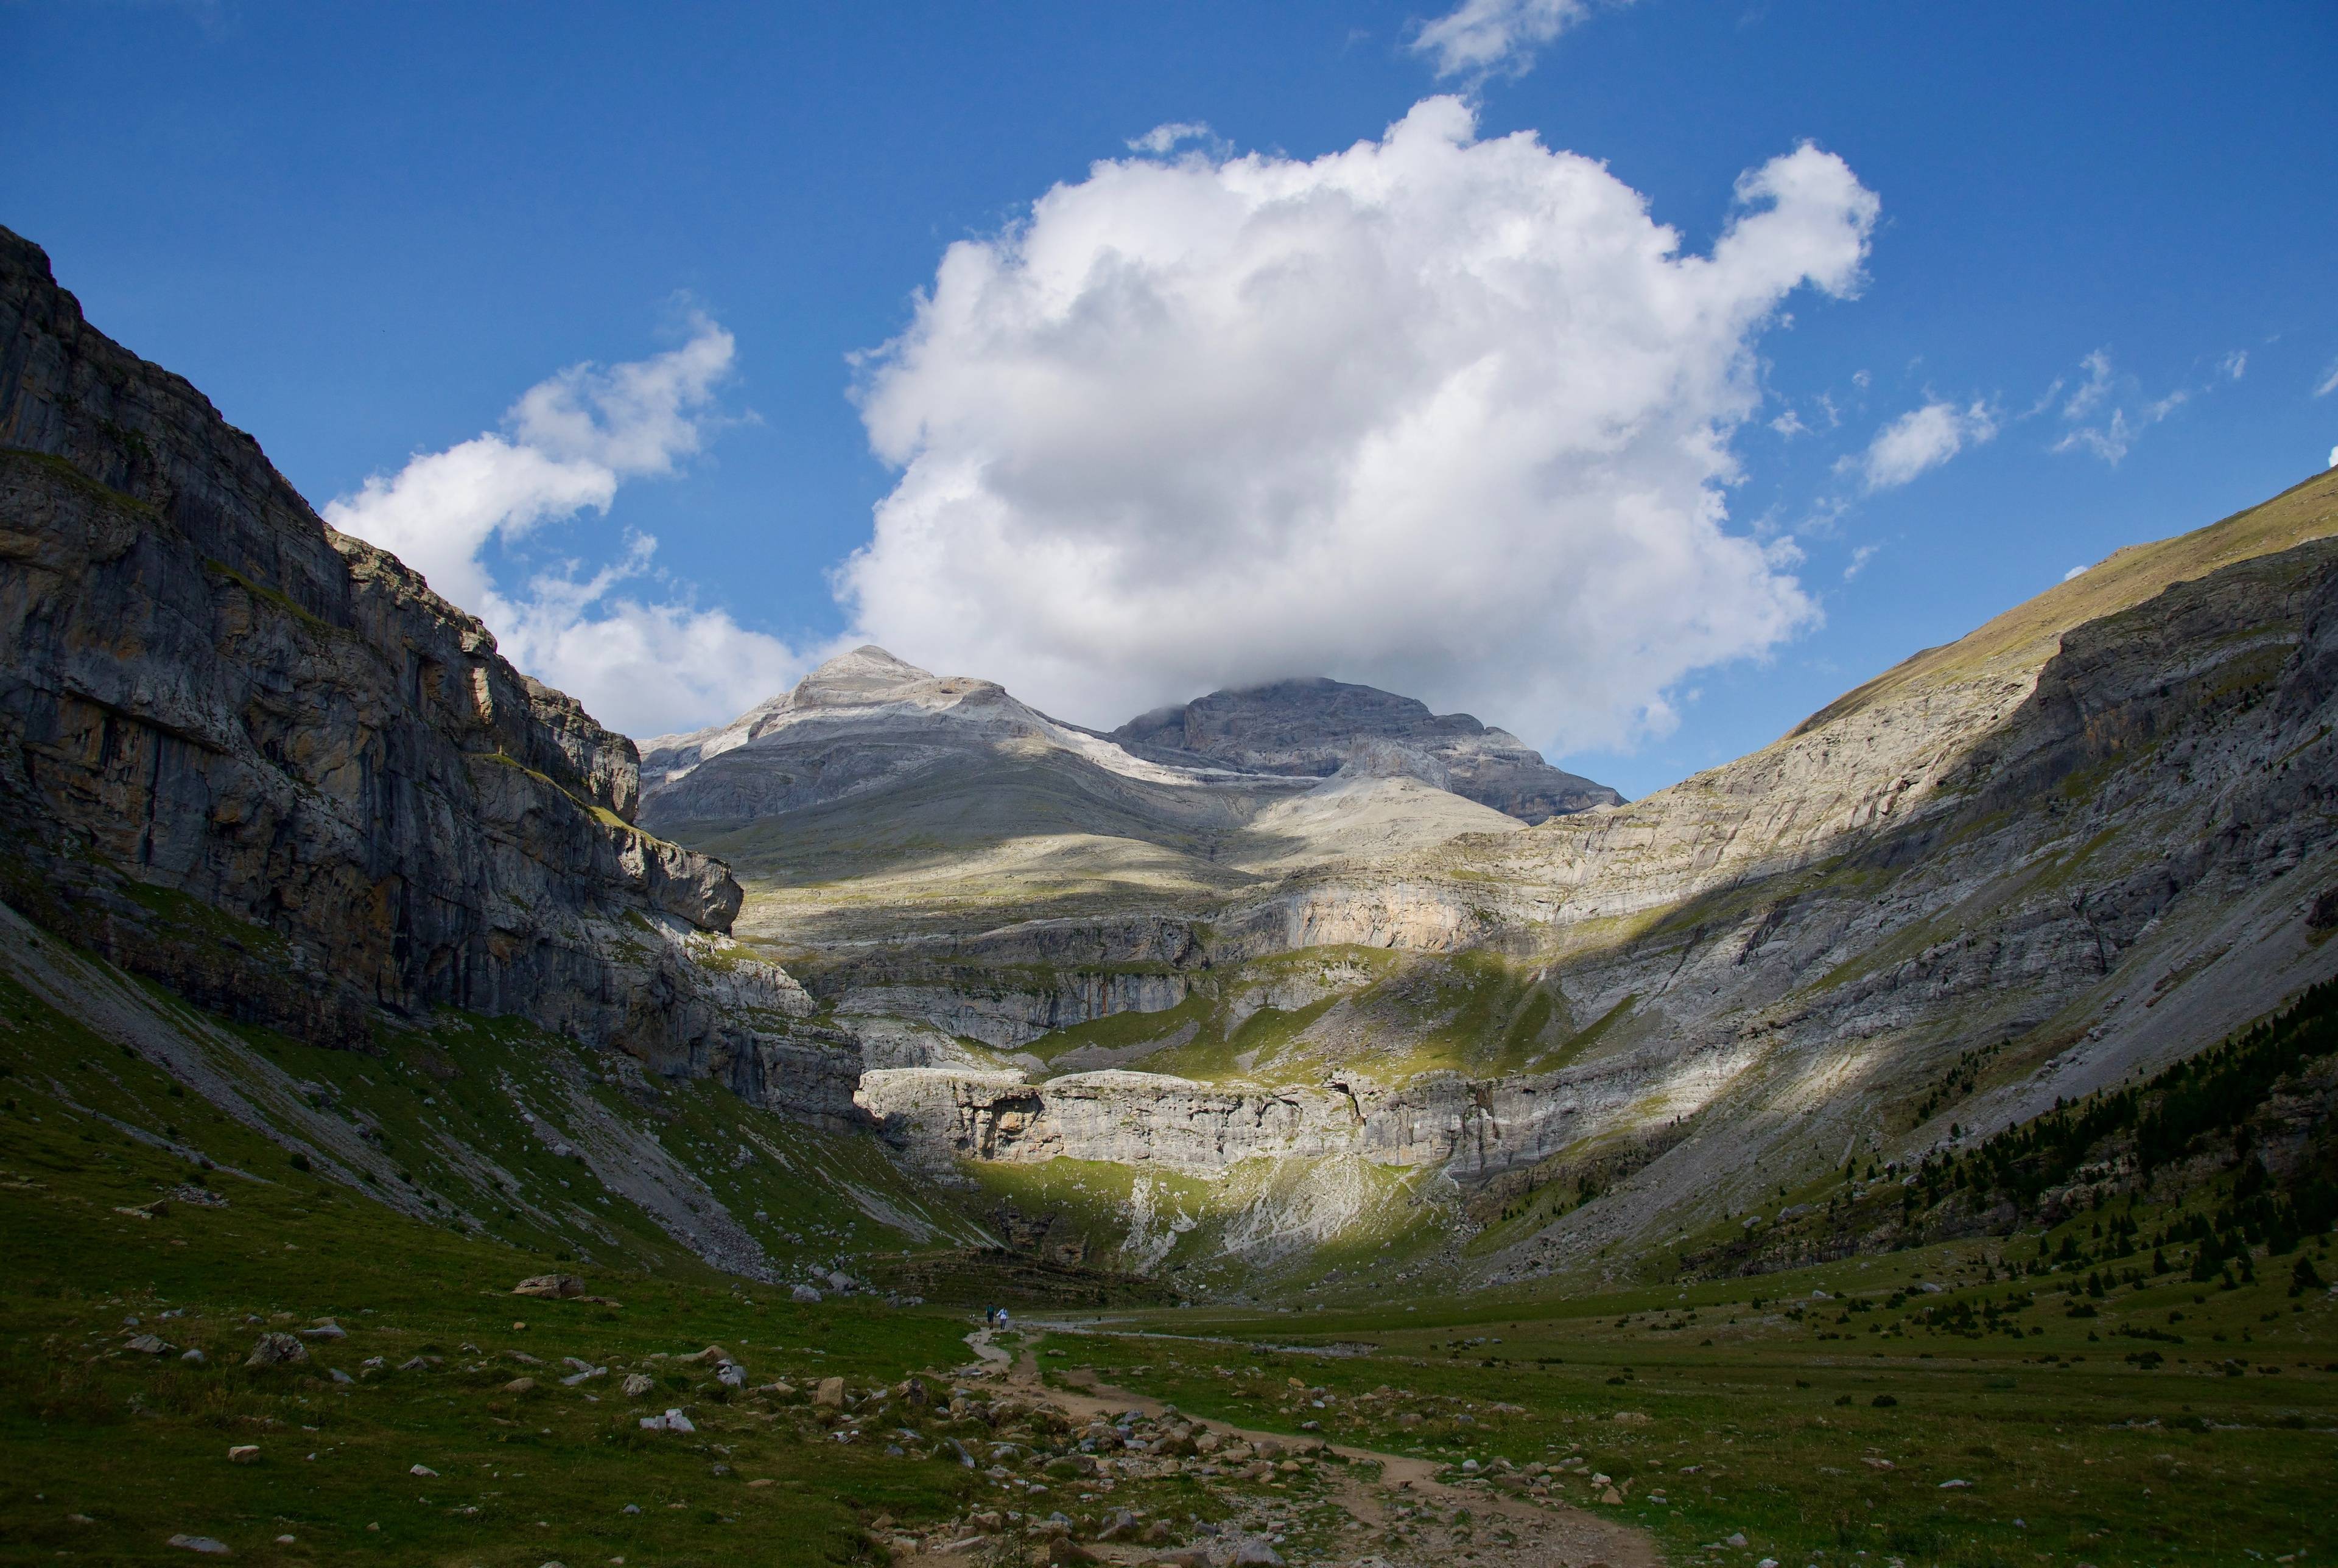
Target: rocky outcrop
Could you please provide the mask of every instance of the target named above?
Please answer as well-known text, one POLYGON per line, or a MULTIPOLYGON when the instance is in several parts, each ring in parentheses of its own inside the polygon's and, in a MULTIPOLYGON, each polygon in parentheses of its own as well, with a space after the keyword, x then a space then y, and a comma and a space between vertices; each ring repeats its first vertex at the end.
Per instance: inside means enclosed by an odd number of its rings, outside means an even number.
POLYGON ((1709 1054, 1691 1061, 1620 1063, 1592 1070, 1472 1081, 1458 1073, 1438 1072, 1389 1086, 1356 1072, 1331 1073, 1319 1083, 1299 1085, 1206 1084, 1160 1073, 1106 1069, 1028 1082, 1020 1073, 927 1067, 868 1072, 856 1098, 888 1140, 912 1161, 944 1171, 959 1159, 1037 1163, 1059 1158, 1164 1168, 1208 1179, 1223 1177, 1245 1161, 1353 1156, 1381 1165, 1433 1167, 1466 1180, 1534 1163, 1655 1103, 1695 1103, 1733 1073, 1733 1063, 1709 1054))
POLYGON ((332 1044, 366 1046, 378 1015, 447 1007, 520 1016, 674 1073, 724 1070, 811 1005, 784 972, 747 957, 725 939, 742 894, 722 865, 636 828, 638 768, 631 743, 499 658, 491 634, 387 554, 328 528, 245 436, 182 379, 136 358, 90 327, 36 247, 0 230, 0 881, 8 901, 67 936, 211 1008, 332 1044))
POLYGON ((1380 690, 1317 677, 1214 692, 1191 702, 1149 712, 1113 731, 1111 738, 1136 755, 1192 767, 1223 766, 1248 771, 1311 777, 1407 774, 1530 823, 1623 801, 1616 790, 1551 766, 1515 737, 1465 714, 1433 715, 1421 701, 1380 690))

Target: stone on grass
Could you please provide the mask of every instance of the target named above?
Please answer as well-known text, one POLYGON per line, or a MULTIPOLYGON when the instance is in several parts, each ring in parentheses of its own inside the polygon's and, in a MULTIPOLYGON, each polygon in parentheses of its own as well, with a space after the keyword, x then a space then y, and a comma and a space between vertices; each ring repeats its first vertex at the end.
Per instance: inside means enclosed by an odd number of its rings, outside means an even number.
POLYGON ((417 1463, 410 1466, 409 1474, 415 1476, 436 1478, 439 1474, 428 1466, 417 1463))
POLYGON ((622 1391, 628 1397, 639 1397, 651 1392, 655 1387, 653 1380, 645 1375, 639 1373, 627 1375, 622 1385, 622 1391))
POLYGON ((1748 1545, 1748 1538, 1742 1533, 1734 1533, 1725 1538, 1724 1544, 1734 1548, 1744 1548, 1748 1545))
POLYGON ((535 1389, 537 1385, 534 1378, 524 1376, 508 1382, 503 1386, 502 1392, 516 1396, 527 1394, 535 1389))
POLYGON ((202 1554, 220 1555, 231 1555, 231 1549, 223 1543, 209 1536, 182 1534, 173 1534, 166 1542, 166 1545, 202 1554))
POLYGON ((231 1446, 226 1455, 231 1462, 241 1465, 257 1464, 260 1455, 260 1450, 257 1445, 240 1445, 231 1446))
POLYGON ((299 1365, 306 1364, 309 1358, 307 1348, 294 1336, 280 1332, 270 1332, 260 1337, 245 1363, 246 1367, 299 1365))
POLYGON ((182 1362, 195 1366, 207 1365, 208 1358, 205 1353, 199 1348, 191 1348, 182 1353, 180 1358, 182 1362))
POLYGON ((1230 1568, 1280 1568, 1283 1561, 1272 1546, 1262 1541, 1249 1538, 1237 1545, 1230 1561, 1230 1568))
POLYGON ((511 1293, 523 1296, 553 1298, 574 1298, 586 1294, 584 1282, 574 1275, 554 1273, 529 1278, 515 1286, 511 1293))
POLYGON ((840 1376, 820 1379, 814 1390, 814 1404, 824 1406, 840 1407, 843 1405, 845 1387, 844 1381, 840 1376))
POLYGON ((800 1304, 819 1304, 822 1298, 820 1291, 810 1286, 803 1284, 798 1284, 792 1287, 791 1294, 793 1301, 800 1304))

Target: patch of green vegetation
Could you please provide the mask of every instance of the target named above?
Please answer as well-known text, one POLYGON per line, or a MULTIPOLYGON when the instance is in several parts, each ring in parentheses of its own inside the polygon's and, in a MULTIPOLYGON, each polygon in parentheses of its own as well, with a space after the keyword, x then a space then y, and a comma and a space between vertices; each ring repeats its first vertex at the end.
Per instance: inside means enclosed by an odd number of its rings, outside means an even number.
POLYGON ((283 591, 260 583, 220 561, 206 558, 204 566, 207 572, 233 584, 252 598, 265 603, 292 618, 298 624, 320 637, 343 633, 343 630, 300 603, 283 591))
POLYGON ((72 487, 105 505, 127 510, 151 520, 159 521, 162 514, 149 503, 93 480, 68 460, 59 456, 19 447, 0 447, 0 464, 33 469, 64 481, 72 487))
MULTIPOLYGON (((1519 1288, 1495 1295, 1264 1314, 1201 1309, 1125 1315, 1076 1336, 1050 1335, 1105 1382, 1248 1427, 1292 1433, 1313 1422, 1327 1438, 1447 1463, 1477 1460, 1493 1487, 1526 1491, 1528 1465, 1560 1467, 1548 1482, 1555 1499, 1651 1530, 1674 1561, 1695 1561, 1734 1532, 1748 1537, 1744 1554, 1807 1562, 1906 1560, 1974 1568, 2047 1558, 2120 1567, 2166 1563, 2172 1546, 2210 1543, 2265 1557, 2327 1551, 2332 1536, 2318 1499, 2338 1449, 2338 1305, 2325 1290, 2290 1295, 2287 1277, 2215 1290, 2165 1278, 2097 1301, 2066 1271, 2048 1285, 1990 1283, 1982 1252, 1952 1245, 1728 1282, 1592 1291, 1557 1300, 1519 1288), (1618 1485, 1622 1501, 1604 1504, 1594 1474, 1618 1485)), ((2326 1236, 2315 1267, 2332 1273, 2326 1236)))
POLYGON ((1542 1070, 1554 1072, 1572 1064, 1588 1054, 1607 1033, 1628 1019, 1638 1000, 1636 993, 1627 993, 1592 1024, 1564 1040, 1537 1064, 1542 1070))

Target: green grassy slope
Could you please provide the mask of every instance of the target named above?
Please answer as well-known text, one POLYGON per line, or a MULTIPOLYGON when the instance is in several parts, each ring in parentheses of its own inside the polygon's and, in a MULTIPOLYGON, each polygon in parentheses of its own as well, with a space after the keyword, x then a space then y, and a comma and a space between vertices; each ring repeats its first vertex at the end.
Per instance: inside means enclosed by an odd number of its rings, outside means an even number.
MULTIPOLYGON (((208 1534, 259 1563, 721 1562, 867 1560, 864 1524, 879 1512, 908 1520, 950 1512, 968 1484, 958 1465, 829 1444, 672 1357, 719 1341, 751 1369, 754 1381, 832 1375, 882 1381, 965 1359, 954 1318, 855 1301, 792 1306, 784 1291, 717 1274, 646 1225, 611 1219, 612 1242, 540 1220, 502 1220, 507 1241, 403 1215, 299 1167, 281 1146, 184 1093, 172 1079, 10 986, 0 989, 0 1429, 10 1461, 0 1479, 0 1563, 186 1561, 169 1535, 208 1534), (594 1242, 604 1262, 581 1270, 615 1305, 513 1298, 512 1284, 594 1242), (241 1363, 260 1335, 331 1319, 348 1338, 311 1340, 306 1367, 247 1370, 241 1363), (643 1433, 637 1416, 673 1405, 693 1412, 696 1435, 643 1433), (559 1386, 565 1356, 611 1370, 572 1389, 559 1386), (630 1369, 653 1377, 653 1393, 629 1401, 615 1386, 630 1369), (157 1357, 127 1347, 142 1331, 172 1347, 157 1357), (230 1464, 229 1447, 257 1444, 257 1464, 230 1464)), ((802 1183, 789 1192, 798 1227, 856 1222, 802 1183)), ((398 1074, 388 1059, 344 1057, 353 1077, 398 1074)), ((437 1183, 435 1166, 417 1152, 417 1180, 437 1183)), ((393 1125, 392 1146, 419 1138, 393 1125)))

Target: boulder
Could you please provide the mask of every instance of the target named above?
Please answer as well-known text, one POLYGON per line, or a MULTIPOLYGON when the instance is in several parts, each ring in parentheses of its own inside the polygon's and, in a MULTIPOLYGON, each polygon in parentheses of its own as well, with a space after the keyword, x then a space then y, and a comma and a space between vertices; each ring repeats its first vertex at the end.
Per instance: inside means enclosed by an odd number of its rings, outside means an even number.
POLYGON ((628 1398, 638 1398, 651 1392, 655 1386, 653 1380, 640 1372, 627 1375, 621 1387, 623 1392, 628 1398))
POLYGON ((227 1456, 231 1463, 241 1465, 256 1464, 260 1460, 260 1451, 257 1445, 239 1445, 229 1447, 227 1456))
POLYGON ((572 1275, 553 1273, 530 1278, 523 1280, 514 1287, 512 1294, 551 1298, 581 1298, 586 1294, 584 1281, 572 1275))
POLYGON ((845 1396, 845 1383, 840 1376, 820 1379, 815 1387, 813 1399, 817 1406, 839 1408, 842 1406, 845 1396))
POLYGON ((270 1332, 260 1336, 243 1365, 248 1367, 302 1365, 310 1358, 306 1346, 291 1335, 279 1332, 270 1332))

